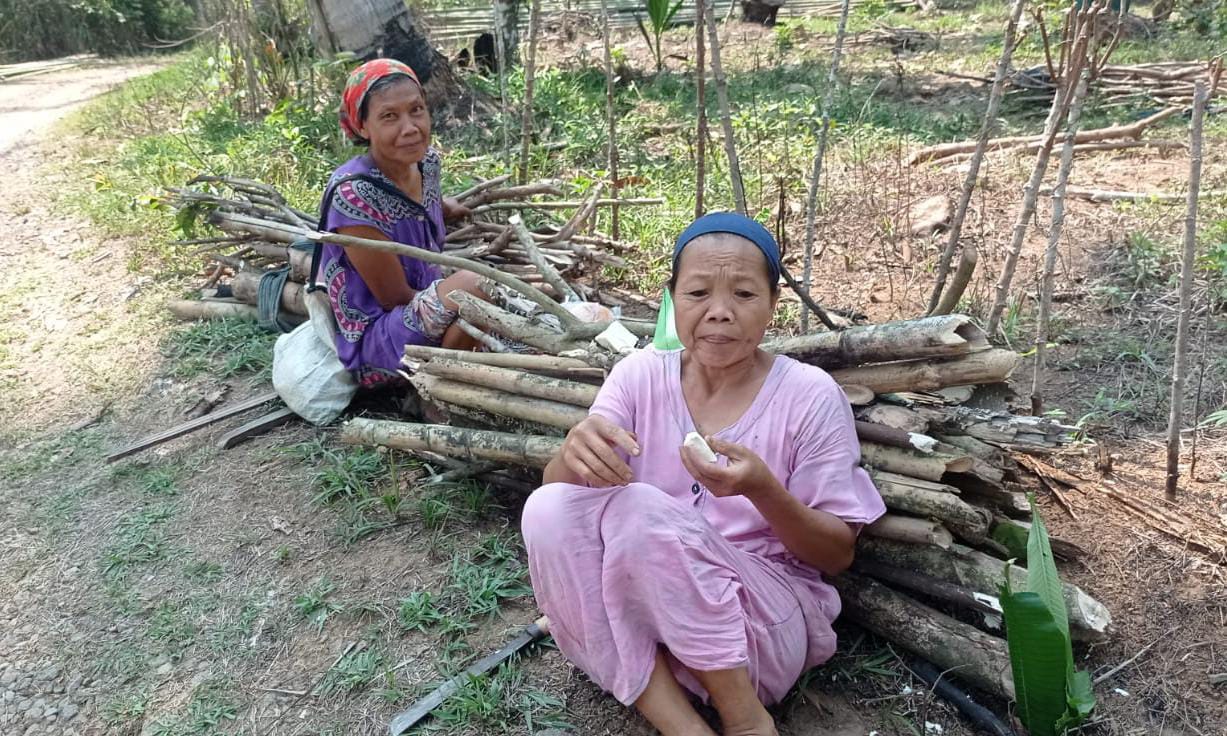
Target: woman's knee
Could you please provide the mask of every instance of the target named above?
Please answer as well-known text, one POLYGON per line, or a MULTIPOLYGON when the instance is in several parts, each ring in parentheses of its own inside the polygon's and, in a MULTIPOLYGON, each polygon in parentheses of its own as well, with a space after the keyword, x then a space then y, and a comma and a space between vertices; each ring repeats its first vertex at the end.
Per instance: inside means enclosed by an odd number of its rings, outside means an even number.
POLYGON ((465 270, 458 270, 443 280, 439 286, 439 292, 441 296, 445 295, 453 291, 462 291, 484 299, 489 299, 482 287, 483 278, 473 272, 465 270))
POLYGON ((541 487, 530 494, 523 508, 521 520, 522 533, 527 545, 532 546, 539 542, 558 538, 569 524, 569 516, 566 512, 567 494, 574 490, 571 485, 560 483, 553 483, 541 487))

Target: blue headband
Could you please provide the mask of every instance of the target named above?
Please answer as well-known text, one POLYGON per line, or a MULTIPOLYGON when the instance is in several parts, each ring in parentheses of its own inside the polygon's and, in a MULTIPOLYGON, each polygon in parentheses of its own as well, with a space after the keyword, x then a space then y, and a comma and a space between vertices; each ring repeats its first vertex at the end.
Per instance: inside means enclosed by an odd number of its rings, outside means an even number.
POLYGON ((768 230, 756 221, 738 213, 727 212, 706 214, 692 223, 678 236, 674 248, 672 267, 676 274, 682 251, 693 240, 704 235, 714 233, 727 233, 737 235, 753 243, 762 253, 766 259, 772 286, 778 283, 781 273, 781 257, 777 243, 768 230))

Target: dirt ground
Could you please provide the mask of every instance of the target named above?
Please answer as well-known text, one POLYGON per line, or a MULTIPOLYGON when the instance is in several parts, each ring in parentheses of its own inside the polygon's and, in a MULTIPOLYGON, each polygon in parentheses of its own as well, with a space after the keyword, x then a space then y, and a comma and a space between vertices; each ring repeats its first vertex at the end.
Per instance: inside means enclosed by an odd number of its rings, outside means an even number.
MULTIPOLYGON (((0 157, 8 174, 0 184, 0 207, 11 233, 0 245, 0 301, 9 317, 0 333, 0 720, 1 734, 373 734, 385 732, 388 717, 438 678, 439 638, 396 626, 395 602, 410 592, 439 586, 448 554, 483 535, 514 531, 522 498, 509 494, 471 530, 436 534, 410 521, 346 546, 336 540, 337 512, 311 503, 313 465, 281 450, 322 435, 296 424, 224 453, 214 445, 234 419, 110 467, 101 461, 108 450, 176 423, 202 395, 225 382, 232 402, 268 389, 257 380, 170 377, 152 345, 166 328, 158 314, 160 284, 127 272, 123 241, 100 239, 86 223, 60 214, 46 200, 62 174, 46 164, 63 145, 49 126, 73 106, 147 66, 103 65, 39 78, 27 86, 0 85, 0 157), (316 694, 325 672, 346 654, 374 639, 397 675, 382 688, 316 694), (338 607, 318 629, 298 615, 298 601, 326 578, 338 607)), ((1117 459, 1106 477, 1093 468, 1098 447, 1082 442, 1053 461, 1091 481, 1086 491, 1068 491, 1069 515, 1047 494, 1040 501, 1053 532, 1083 545, 1089 552, 1062 572, 1112 608, 1116 631, 1109 643, 1078 650, 1079 666, 1108 677, 1097 687, 1101 707, 1085 734, 1227 735, 1227 585, 1224 567, 1196 543, 1220 544, 1227 533, 1227 435, 1203 433, 1196 472, 1174 505, 1162 500, 1162 437, 1107 419, 1094 432, 1117 459), (1169 521, 1151 523, 1099 487, 1157 507, 1169 521)), ((884 643, 843 626, 840 652, 801 693, 777 709, 784 734, 960 734, 971 732, 947 706, 929 696, 884 643)), ((922 272, 891 267, 934 242, 891 238, 868 256, 853 245, 874 235, 852 226, 835 236, 823 265, 824 291, 883 319, 910 312, 930 281, 922 272)), ((577 734, 648 734, 647 726, 593 687, 552 649, 545 647, 522 663, 525 683, 561 699, 577 734)), ((1088 284, 1138 216, 1075 201, 1068 224, 1061 285, 1088 284)), ((1057 347, 1047 376, 1048 404, 1076 419, 1112 372, 1112 355, 1092 368, 1075 362, 1083 347, 1073 342, 1057 347)), ((1096 157, 1079 184, 1163 189, 1178 181, 1184 160, 1145 155, 1096 157)), ((1003 225, 1023 163, 1005 156, 989 170, 974 225, 986 240, 1003 225)), ((474 652, 488 651, 536 615, 528 598, 512 602, 465 638, 474 652)), ((953 191, 962 175, 950 168, 909 176, 906 191, 880 191, 880 210, 932 192, 953 191)), ((1091 333, 1122 328, 1086 294, 1060 306, 1060 315, 1091 333)), ((1223 177, 1225 153, 1219 150, 1207 164, 1212 176, 1223 177)), ((849 182, 877 180, 879 172, 848 168, 849 182)), ((1028 243, 1027 273, 1042 243, 1028 243)), ((1018 372, 1020 393, 1031 374, 1026 363, 1018 372)), ((484 733, 480 727, 459 727, 447 732, 484 733)), ((539 731, 512 723, 510 733, 539 731)))

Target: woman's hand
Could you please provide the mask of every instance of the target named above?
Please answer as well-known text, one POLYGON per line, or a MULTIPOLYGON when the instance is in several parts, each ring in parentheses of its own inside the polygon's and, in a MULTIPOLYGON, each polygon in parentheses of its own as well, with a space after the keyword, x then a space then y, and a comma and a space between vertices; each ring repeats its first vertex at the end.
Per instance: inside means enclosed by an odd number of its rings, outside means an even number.
POLYGON ((558 456, 547 469, 547 483, 561 480, 552 469, 563 471, 590 486, 602 487, 628 484, 634 480, 631 469, 613 449, 617 447, 634 456, 639 455, 640 451, 636 436, 599 415, 591 415, 569 430, 558 456))
POLYGON ((457 199, 450 197, 443 197, 441 202, 443 218, 446 223, 451 223, 471 216, 472 210, 465 206, 459 203, 457 199))
POLYGON ((706 437, 706 441, 713 451, 728 458, 727 465, 722 466, 717 462, 706 462, 692 449, 683 445, 680 451, 683 464, 692 477, 715 495, 721 497, 740 495, 750 497, 780 484, 764 461, 754 452, 743 446, 713 437, 706 437))

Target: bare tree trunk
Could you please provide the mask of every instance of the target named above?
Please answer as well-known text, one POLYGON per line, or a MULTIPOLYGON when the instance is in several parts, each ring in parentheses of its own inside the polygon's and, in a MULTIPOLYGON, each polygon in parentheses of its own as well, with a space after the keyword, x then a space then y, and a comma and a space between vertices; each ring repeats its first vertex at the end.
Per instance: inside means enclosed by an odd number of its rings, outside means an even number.
POLYGON ((971 280, 978 262, 978 251, 974 244, 969 243, 964 248, 961 254, 957 269, 949 289, 944 293, 936 306, 930 315, 945 315, 954 311, 971 280))
MULTIPOLYGON (((818 147, 814 158, 806 205, 806 236, 804 248, 801 286, 807 295, 811 291, 813 253, 816 234, 816 218, 817 198, 824 157, 829 140, 830 114, 838 79, 838 71, 845 37, 850 5, 850 0, 842 0, 840 15, 822 108, 818 147)), ((808 332, 809 324, 809 310, 803 303, 801 314, 801 327, 803 332, 808 332)))
POLYGON ((1036 336, 1034 347, 1035 352, 1031 398, 1031 414, 1038 416, 1043 410, 1041 379, 1044 367, 1046 345, 1049 338, 1049 328, 1055 267, 1065 212, 1065 192, 1073 162, 1075 141, 1081 108, 1090 82, 1089 71, 1084 71, 1077 81, 1068 116, 1068 133, 1062 148, 1057 179, 1052 191, 1052 208, 1050 229, 1046 247, 1040 289, 1039 311, 1036 336))
POLYGON ((503 147, 503 163, 507 170, 511 169, 511 152, 508 125, 507 86, 506 79, 508 60, 512 58, 514 51, 518 44, 518 32, 516 28, 516 15, 515 10, 518 4, 517 0, 494 0, 493 17, 495 30, 496 60, 500 94, 500 123, 503 147))
POLYGON ((705 213, 704 201, 706 164, 706 145, 708 133, 708 126, 706 108, 706 89, 705 30, 705 14, 702 9, 703 0, 697 0, 700 6, 695 18, 696 50, 696 80, 697 112, 695 154, 696 162, 695 218, 696 220, 705 213))
POLYGON ((540 27, 540 0, 532 0, 529 22, 529 33, 528 46, 524 63, 525 91, 524 91, 519 174, 519 184, 528 184, 529 168, 529 157, 533 127, 533 89, 535 69, 535 56, 540 27))
POLYGON ((720 41, 711 0, 701 0, 710 44, 711 65, 714 76, 724 135, 724 143, 729 165, 729 172, 736 208, 739 213, 747 214, 746 200, 736 147, 727 89, 727 81, 720 62, 720 41))
MULTIPOLYGON (((620 186, 618 170, 618 154, 614 97, 615 89, 611 47, 609 14, 606 0, 601 0, 602 34, 606 83, 606 110, 608 133, 608 141, 607 154, 611 192, 614 199, 618 199, 620 186)), ((620 238, 620 226, 619 209, 616 204, 611 207, 611 235, 615 240, 620 238)))
POLYGON ((969 163, 969 169, 964 181, 958 206, 950 225, 946 244, 939 261, 934 288, 929 300, 928 312, 935 315, 944 288, 951 261, 959 240, 971 197, 977 183, 979 171, 992 132, 996 126, 996 119, 1003 94, 1005 79, 1009 72, 1018 24, 1026 0, 1015 0, 1005 32, 1002 53, 997 66, 975 151, 969 163))
POLYGON ((401 0, 364 0, 357 2, 342 0, 307 0, 313 20, 313 28, 316 45, 329 56, 344 51, 353 52, 360 60, 386 56, 402 61, 414 69, 422 83, 432 115, 447 116, 459 100, 469 93, 453 73, 447 58, 435 49, 418 24, 412 10, 401 0))
POLYGON ((1182 423, 1184 386, 1187 372, 1187 353, 1194 265, 1196 254, 1196 235, 1198 212, 1198 199, 1201 177, 1204 117, 1208 99, 1207 87, 1201 80, 1195 83, 1194 99, 1190 127, 1190 167, 1180 290, 1180 299, 1173 371, 1168 432, 1165 492, 1168 499, 1176 499, 1179 476, 1180 428, 1182 423))

